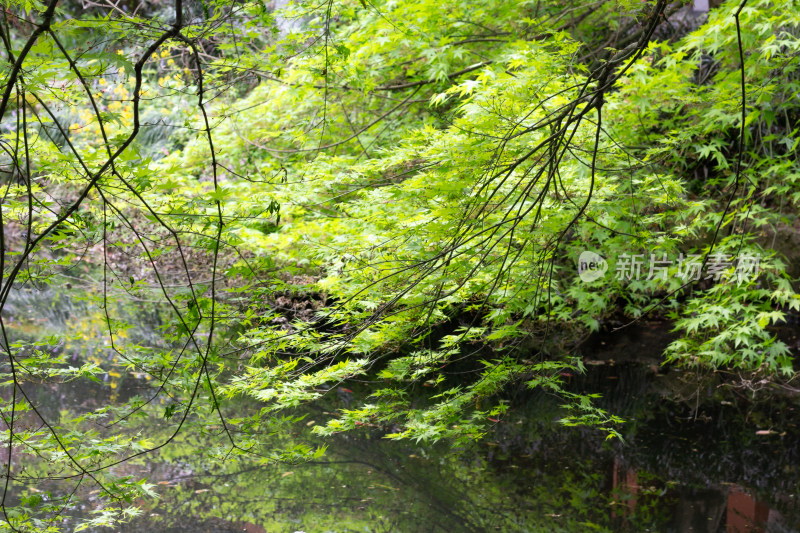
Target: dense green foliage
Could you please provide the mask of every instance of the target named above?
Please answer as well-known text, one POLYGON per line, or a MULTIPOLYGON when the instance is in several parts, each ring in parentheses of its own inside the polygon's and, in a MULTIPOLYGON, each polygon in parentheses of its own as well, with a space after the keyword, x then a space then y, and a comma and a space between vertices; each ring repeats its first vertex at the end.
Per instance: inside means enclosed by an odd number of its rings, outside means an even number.
POLYGON ((594 4, 495 0, 443 4, 424 0, 293 2, 274 11, 260 3, 57 4, 9 0, 4 3, 2 129, 1 303, 5 313, 25 290, 75 283, 91 311, 57 333, 64 348, 3 319, 4 444, 9 456, 3 518, 16 529, 44 528, 71 503, 68 491, 49 501, 12 497, 12 485, 62 478, 101 489, 97 525, 132 515, 134 498, 150 494, 150 485, 116 467, 130 458, 163 448, 189 426, 220 432, 219 458, 258 452, 266 462, 315 458, 323 448, 268 449, 260 434, 279 432, 299 406, 338 394, 349 400, 312 430, 322 436, 361 428, 389 438, 462 445, 478 438, 507 411, 510 387, 543 388, 564 398, 564 424, 597 424, 613 437, 617 418, 563 387, 563 375, 581 370, 579 344, 591 332, 650 314, 671 317, 679 334, 665 354, 668 361, 700 368, 733 368, 779 378, 794 374, 792 353, 773 328, 800 306, 777 234, 793 227, 798 201, 800 5, 772 0, 725 2, 689 32, 674 28, 676 17, 693 18, 681 3, 617 1, 594 4), (51 417, 38 408, 32 392, 41 387, 103 378, 113 387, 133 378, 145 392, 110 399, 107 405, 51 417), (608 260, 606 275, 586 282, 579 273, 579 256, 589 250, 608 260), (160 336, 144 335, 131 308, 147 309, 163 320, 160 336), (76 365, 68 348, 97 336, 107 340, 76 365), (152 416, 166 429, 158 439, 145 433, 152 416), (628 269, 637 257, 642 271, 628 269))

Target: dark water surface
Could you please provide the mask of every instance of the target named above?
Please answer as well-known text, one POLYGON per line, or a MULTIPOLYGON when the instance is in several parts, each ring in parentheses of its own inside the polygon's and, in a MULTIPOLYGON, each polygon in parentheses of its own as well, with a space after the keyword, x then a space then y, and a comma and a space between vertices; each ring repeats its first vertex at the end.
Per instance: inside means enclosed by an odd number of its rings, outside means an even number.
MULTIPOLYGON (((263 466, 257 460, 211 461, 203 451, 219 442, 218 431, 186 431, 160 452, 123 465, 119 472, 148 477, 161 499, 140 502, 142 514, 113 532, 408 532, 559 531, 772 532, 800 531, 800 401, 793 387, 743 381, 744 377, 712 373, 702 377, 658 366, 658 356, 670 338, 667 324, 649 323, 594 337, 583 347, 587 374, 565 377, 574 391, 601 393, 600 405, 628 421, 621 429, 625 441, 608 441, 596 430, 560 427, 559 399, 542 393, 519 391, 512 398, 512 407, 480 446, 457 453, 443 445, 427 447, 385 441, 372 434, 344 435, 325 440, 310 436, 307 428, 337 404, 310 408, 297 430, 269 437, 278 447, 291 442, 328 446, 327 454, 312 463, 263 466)), ((64 409, 86 410, 134 394, 143 382, 132 375, 98 384, 74 383, 32 391, 43 412, 54 414, 64 409)), ((39 327, 57 328, 84 310, 78 307, 57 316, 37 311, 39 327)), ((92 494, 63 521, 66 531, 92 508, 92 494)), ((18 316, 26 316, 24 297, 12 301, 18 316)), ((32 320, 17 319, 16 326, 21 332, 33 329, 32 320)), ((343 393, 332 397, 332 403, 350 401, 343 393)), ((92 352, 103 357, 103 346, 91 345, 92 352)))

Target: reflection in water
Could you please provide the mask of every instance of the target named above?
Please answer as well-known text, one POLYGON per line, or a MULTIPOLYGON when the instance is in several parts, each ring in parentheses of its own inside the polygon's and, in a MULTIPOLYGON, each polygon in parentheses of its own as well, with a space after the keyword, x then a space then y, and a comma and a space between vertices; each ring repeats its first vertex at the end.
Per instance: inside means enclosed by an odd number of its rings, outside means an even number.
MULTIPOLYGON (((779 512, 758 500, 739 485, 724 485, 686 492, 686 487, 680 487, 678 491, 671 490, 666 492, 678 492, 673 514, 674 518, 670 525, 673 531, 691 531, 701 533, 716 533, 722 531, 729 533, 764 533, 768 531, 777 531, 785 521, 779 512)), ((619 513, 626 518, 635 515, 640 488, 637 473, 634 469, 622 467, 616 457, 612 470, 612 484, 615 508, 614 517, 619 513)))
MULTIPOLYGON (((330 445, 322 459, 302 464, 266 465, 256 458, 213 460, 204 452, 225 442, 218 428, 192 426, 161 452, 116 467, 114 473, 148 477, 161 499, 141 501, 142 514, 114 530, 124 532, 388 532, 580 531, 755 532, 796 531, 800 524, 800 474, 800 431, 797 426, 800 404, 795 397, 771 397, 759 405, 726 390, 714 376, 701 383, 675 371, 663 372, 649 360, 614 364, 628 354, 657 353, 668 336, 664 330, 647 326, 618 338, 610 336, 589 346, 592 363, 586 375, 570 378, 575 392, 602 392, 601 406, 629 420, 622 431, 626 442, 605 443, 595 431, 559 427, 559 400, 539 392, 516 391, 510 410, 483 444, 457 454, 445 446, 423 447, 384 441, 379 433, 340 436, 324 441, 310 435, 310 425, 353 398, 348 395, 332 395, 310 409, 303 421, 263 439, 267 446, 278 448, 293 444, 330 445)), ((56 418, 63 409, 84 412, 117 398, 122 400, 139 393, 146 383, 132 374, 98 383, 77 382, 30 388, 45 415, 56 418)), ((27 315, 41 317, 36 325, 17 320, 19 334, 30 335, 33 329, 57 329, 65 314, 40 312, 27 315)), ((66 511, 61 525, 69 531, 99 503, 88 492, 80 504, 66 511)), ((141 342, 157 343, 158 316, 139 320, 141 342)), ((154 419, 137 422, 143 432, 157 438, 160 425, 154 419)), ((95 357, 98 349, 87 336, 87 350, 75 358, 95 357)), ((32 298, 17 295, 16 308, 38 305, 32 298)), ((71 307, 68 314, 90 316, 87 308, 71 307)))
MULTIPOLYGON (((302 465, 262 466, 254 463, 208 464, 195 452, 204 443, 200 437, 190 437, 163 455, 144 464, 144 472, 160 484, 161 499, 157 504, 145 503, 145 514, 119 531, 288 531, 321 532, 378 531, 441 532, 506 531, 567 531, 764 532, 797 531, 800 512, 797 505, 798 480, 788 459, 796 455, 800 441, 795 433, 767 443, 740 419, 738 437, 728 434, 712 445, 708 422, 682 422, 682 431, 661 447, 654 445, 653 435, 664 441, 662 429, 671 418, 673 425, 683 418, 679 405, 662 402, 650 420, 637 420, 627 443, 604 446, 593 432, 585 430, 566 431, 553 423, 556 401, 536 394, 505 419, 489 443, 456 457, 445 446, 428 450, 367 437, 341 436, 332 440, 324 460, 302 465), (738 458, 758 453, 763 470, 735 467, 738 458), (738 484, 747 478, 755 489, 738 484), (676 442, 685 443, 683 448, 669 447, 676 442), (722 468, 733 466, 726 475, 722 468)), ((305 440, 311 437, 300 432, 291 438, 305 440)), ((783 423, 777 416, 771 422, 783 423)))
POLYGON ((614 510, 612 516, 616 517, 620 511, 623 518, 635 511, 636 505, 636 498, 639 489, 638 478, 634 469, 624 467, 619 463, 619 459, 615 457, 612 469, 612 482, 614 510))
POLYGON ((752 496, 744 491, 741 487, 734 485, 729 491, 726 510, 726 531, 733 533, 743 533, 747 531, 762 532, 766 530, 766 526, 770 523, 770 515, 773 519, 772 523, 780 522, 780 515, 763 503, 758 501, 752 496))

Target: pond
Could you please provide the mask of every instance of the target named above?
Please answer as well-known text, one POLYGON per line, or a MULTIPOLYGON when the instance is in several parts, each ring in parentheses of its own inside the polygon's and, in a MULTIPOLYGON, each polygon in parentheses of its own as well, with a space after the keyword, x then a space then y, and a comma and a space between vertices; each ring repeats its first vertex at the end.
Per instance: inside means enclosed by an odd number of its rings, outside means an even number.
MULTIPOLYGON (((427 446, 389 442, 372 433, 346 434, 323 440, 310 434, 309 428, 330 409, 350 400, 348 391, 332 394, 327 402, 309 406, 302 420, 286 426, 285 431, 265 431, 264 440, 277 448, 299 443, 327 447, 326 454, 310 462, 269 464, 259 458, 211 459, 203 451, 220 444, 221 428, 190 426, 164 448, 114 468, 120 473, 149 478, 160 498, 137 501, 142 514, 113 529, 120 532, 347 532, 618 531, 779 532, 800 530, 800 399, 791 387, 736 381, 718 372, 702 376, 658 366, 658 354, 670 337, 668 324, 642 322, 622 331, 596 335, 583 346, 586 374, 565 376, 572 391, 602 394, 598 404, 627 420, 621 429, 624 441, 607 440, 596 430, 560 426, 560 399, 538 392, 510 391, 511 408, 481 443, 469 449, 453 450, 443 443, 427 446)), ((49 291, 15 292, 4 319, 15 334, 44 336, 78 323, 91 332, 92 306, 49 291)), ((147 384, 133 373, 106 377, 98 383, 80 381, 31 388, 31 394, 46 418, 67 411, 83 411, 131 397, 147 384)), ((52 345, 52 350, 66 350, 75 361, 113 357, 108 347, 88 333, 80 344, 52 345)), ((71 530, 100 503, 88 492, 57 519, 64 530, 71 530)), ((141 337, 156 343, 160 321, 156 312, 138 318, 141 337)), ((140 429, 159 435, 161 421, 144 418, 138 422, 140 429)), ((33 491, 55 490, 57 484, 28 486, 33 491)), ((253 403, 241 402, 234 409, 258 409, 253 403)))

